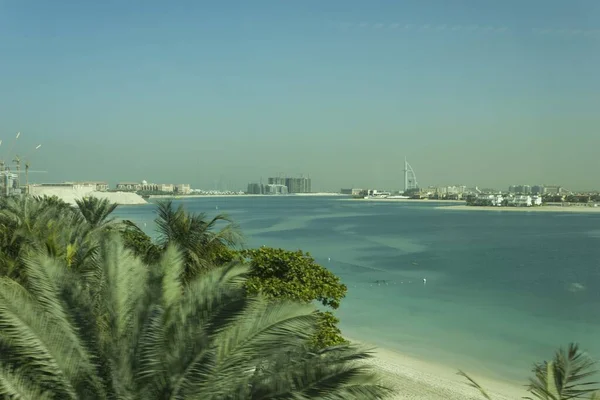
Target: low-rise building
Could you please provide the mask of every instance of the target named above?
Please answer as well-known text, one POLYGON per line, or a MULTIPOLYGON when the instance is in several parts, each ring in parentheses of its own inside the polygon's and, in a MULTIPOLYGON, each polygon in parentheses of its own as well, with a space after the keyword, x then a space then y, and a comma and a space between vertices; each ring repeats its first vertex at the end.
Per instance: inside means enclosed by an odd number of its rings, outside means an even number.
POLYGON ((173 184, 159 184, 157 185, 158 191, 171 193, 174 192, 175 189, 173 184))
POLYGON ((109 187, 108 183, 103 181, 85 181, 81 182, 75 182, 76 185, 81 185, 84 187, 94 187, 96 191, 106 191, 110 188, 109 187))
POLYGON ((122 191, 137 191, 142 190, 142 183, 132 182, 119 182, 121 183, 117 183, 116 188, 117 190, 122 191))
POLYGON ((483 194, 476 196, 474 203, 474 205, 489 206, 501 206, 505 203, 505 198, 500 194, 483 194))
POLYGON ((518 196, 514 196, 507 198, 507 206, 520 207, 528 207, 532 205, 532 200, 531 196, 523 195, 516 195, 518 196))
POLYGON ((174 191, 178 193, 178 194, 182 194, 186 195, 190 193, 191 189, 190 185, 188 184, 178 184, 174 186, 174 191))
POLYGON ((340 193, 342 194, 349 195, 357 196, 365 192, 363 189, 357 188, 349 188, 347 189, 341 189, 340 193))

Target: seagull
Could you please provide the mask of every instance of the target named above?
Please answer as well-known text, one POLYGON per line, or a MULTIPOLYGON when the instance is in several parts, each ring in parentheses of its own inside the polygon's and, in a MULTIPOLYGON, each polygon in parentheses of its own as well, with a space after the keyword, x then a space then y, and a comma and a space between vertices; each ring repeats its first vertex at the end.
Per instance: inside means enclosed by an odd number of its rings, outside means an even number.
POLYGON ((423 278, 423 281, 424 285, 425 285, 427 281, 426 278, 423 278))

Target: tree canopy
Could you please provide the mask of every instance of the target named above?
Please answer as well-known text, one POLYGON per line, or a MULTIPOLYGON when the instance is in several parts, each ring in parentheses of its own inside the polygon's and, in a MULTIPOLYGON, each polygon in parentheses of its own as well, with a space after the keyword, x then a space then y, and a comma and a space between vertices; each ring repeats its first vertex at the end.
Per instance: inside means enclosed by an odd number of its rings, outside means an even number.
MULTIPOLYGON (((347 288, 336 275, 317 263, 309 254, 300 250, 296 251, 264 247, 257 249, 245 250, 240 253, 246 258, 250 265, 250 276, 247 283, 247 287, 250 293, 260 293, 271 298, 287 299, 309 303, 316 301, 328 308, 337 309, 341 301, 346 294, 347 288)), ((329 311, 319 311, 318 329, 311 341, 318 349, 346 342, 337 326, 339 320, 329 311)))
POLYGON ((249 269, 242 265, 213 268, 194 280, 184 283, 184 255, 173 246, 167 248, 157 265, 147 265, 123 247, 116 236, 105 234, 99 243, 98 258, 83 275, 70 269, 61 261, 43 254, 23 261, 29 278, 26 286, 6 277, 0 278, 0 397, 31 399, 246 399, 375 399, 388 397, 392 392, 363 360, 370 355, 363 349, 348 344, 315 352, 306 348, 306 341, 316 329, 316 315, 313 307, 297 302, 272 301, 262 296, 249 296, 244 286, 249 269))

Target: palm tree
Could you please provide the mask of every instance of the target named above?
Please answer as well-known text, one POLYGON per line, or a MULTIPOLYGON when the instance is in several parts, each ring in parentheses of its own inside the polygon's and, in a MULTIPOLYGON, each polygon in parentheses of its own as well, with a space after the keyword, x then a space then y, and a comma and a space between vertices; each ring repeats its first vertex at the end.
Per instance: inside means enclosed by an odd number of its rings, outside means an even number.
POLYGON ((54 198, 40 198, 25 196, 20 197, 2 198, 0 208, 0 275, 17 275, 21 272, 18 267, 19 261, 27 252, 44 250, 51 254, 56 255, 66 248, 63 232, 75 229, 79 223, 73 210, 65 203, 56 202, 54 198))
POLYGON ((185 268, 185 276, 191 279, 212 266, 220 251, 241 244, 242 236, 237 225, 226 215, 219 214, 208 221, 205 213, 195 214, 186 212, 181 204, 176 210, 171 201, 165 201, 158 204, 156 223, 158 228, 158 244, 163 250, 174 243, 183 253, 185 268), (221 229, 217 230, 218 226, 224 224, 221 229))
MULTIPOLYGON (((598 372, 594 368, 594 362, 584 353, 580 351, 578 345, 571 343, 566 350, 561 348, 556 352, 553 360, 535 364, 533 368, 534 378, 530 378, 528 390, 534 397, 527 397, 523 399, 534 400, 565 400, 586 398, 592 400, 600 400, 600 394, 596 382, 586 380, 598 372)), ((483 397, 488 400, 492 400, 491 396, 475 381, 462 371, 458 371, 460 375, 466 378, 471 386, 479 390, 483 397)))
POLYGON ((78 211, 67 203, 55 197, 40 197, 24 196, 20 198, 13 197, 0 200, 0 276, 8 276, 20 279, 25 279, 25 271, 22 267, 22 261, 29 253, 42 251, 50 256, 63 258, 69 266, 77 268, 93 256, 97 243, 96 232, 89 225, 78 211))
POLYGON ((114 221, 114 218, 108 218, 117 207, 117 203, 112 203, 107 199, 100 199, 96 197, 83 197, 85 198, 75 200, 78 209, 92 229, 94 229, 105 226, 114 221))
POLYGON ((261 297, 248 297, 244 288, 248 268, 236 265, 214 268, 187 284, 183 283, 184 266, 182 254, 170 245, 158 265, 147 266, 125 249, 114 234, 104 234, 95 263, 87 270, 76 273, 65 267, 64 261, 41 255, 26 259, 24 263, 29 279, 25 285, 5 277, 0 278, 0 397, 15 399, 186 399, 218 400, 273 399, 383 399, 392 393, 362 360, 370 355, 363 349, 347 345, 312 353, 305 348, 306 341, 315 330, 315 310, 311 306, 288 302, 271 302, 261 297))
MULTIPOLYGON (((597 382, 584 381, 597 372, 594 368, 594 362, 586 355, 580 351, 577 344, 570 343, 566 350, 561 348, 556 352, 553 360, 535 364, 533 370, 535 377, 530 379, 529 390, 536 399, 549 400, 565 400, 579 398, 592 395, 597 389, 597 382)), ((533 400, 533 398, 529 397, 527 398, 533 400)))

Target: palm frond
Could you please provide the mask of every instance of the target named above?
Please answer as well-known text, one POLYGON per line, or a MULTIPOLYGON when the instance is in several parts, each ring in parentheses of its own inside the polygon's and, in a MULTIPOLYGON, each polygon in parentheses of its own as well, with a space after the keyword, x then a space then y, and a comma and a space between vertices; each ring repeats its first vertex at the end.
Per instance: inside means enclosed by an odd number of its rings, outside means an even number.
POLYGON ((70 357, 71 345, 66 339, 52 317, 37 307, 34 301, 24 289, 17 284, 5 279, 0 279, 0 327, 2 344, 10 349, 14 358, 19 359, 21 364, 26 365, 31 373, 37 373, 42 386, 54 386, 57 391, 64 393, 65 398, 77 398, 73 382, 77 381, 78 368, 81 363, 79 359, 70 357))
POLYGON ((457 374, 467 379, 469 383, 469 387, 470 386, 478 390, 483 397, 488 400, 492 400, 492 399, 485 389, 474 380, 467 374, 461 370, 460 369, 458 373, 457 374))
POLYGON ((19 400, 42 400, 51 399, 51 393, 47 391, 40 391, 39 387, 32 383, 30 378, 25 371, 8 367, 0 362, 0 398, 19 400))
POLYGON ((284 360, 275 363, 265 369, 263 373, 257 374, 252 382, 251 399, 289 398, 300 399, 311 399, 315 398, 324 399, 383 399, 388 398, 394 394, 394 386, 387 382, 368 364, 363 361, 373 356, 368 350, 352 345, 345 345, 330 349, 324 352, 312 353, 299 352, 289 355, 290 360, 284 360))
POLYGON ((556 352, 552 361, 547 361, 540 363, 534 365, 533 371, 535 375, 530 381, 528 389, 537 399, 550 400, 565 400, 584 397, 591 394, 597 390, 597 382, 586 380, 597 372, 594 367, 595 363, 587 355, 580 351, 577 344, 571 343, 566 350, 560 349, 556 352))
POLYGON ((93 196, 91 197, 86 197, 76 200, 76 204, 79 211, 91 228, 97 228, 109 224, 115 220, 108 218, 118 206, 116 203, 111 203, 107 198, 101 199, 93 196))

